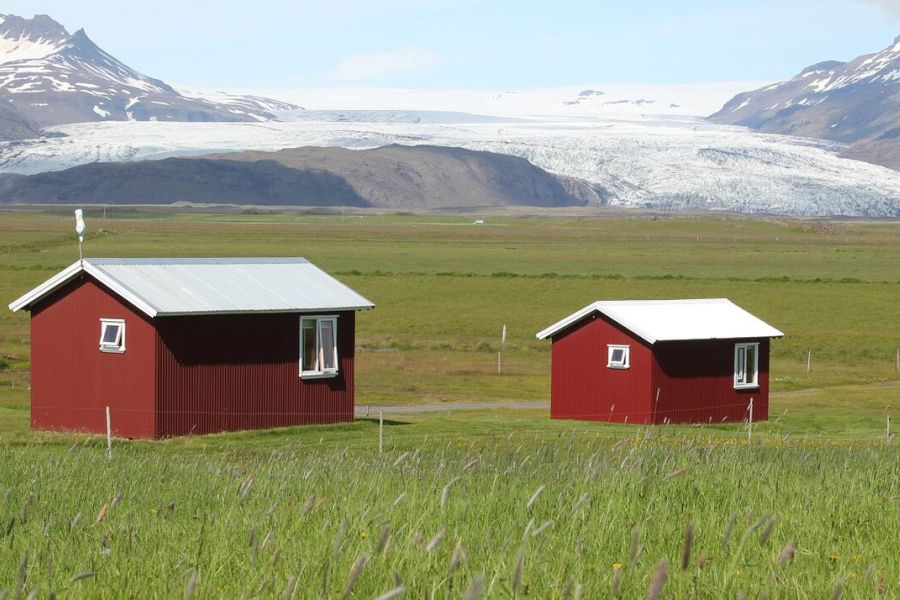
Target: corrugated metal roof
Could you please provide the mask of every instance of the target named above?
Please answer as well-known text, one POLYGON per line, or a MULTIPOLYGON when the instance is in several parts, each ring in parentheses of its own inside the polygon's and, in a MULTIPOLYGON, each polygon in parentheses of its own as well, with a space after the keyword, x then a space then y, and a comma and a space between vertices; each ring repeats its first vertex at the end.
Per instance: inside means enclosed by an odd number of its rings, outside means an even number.
POLYGON ((76 263, 9 305, 13 311, 26 308, 55 290, 84 270, 151 317, 180 315, 276 312, 305 312, 372 309, 374 304, 303 258, 151 258, 135 259, 104 258, 84 260, 76 263))
POLYGON ((548 338, 595 312, 602 313, 651 344, 661 341, 782 337, 784 334, 725 298, 712 299, 658 300, 636 301, 601 301, 595 302, 537 333, 538 340, 548 338))

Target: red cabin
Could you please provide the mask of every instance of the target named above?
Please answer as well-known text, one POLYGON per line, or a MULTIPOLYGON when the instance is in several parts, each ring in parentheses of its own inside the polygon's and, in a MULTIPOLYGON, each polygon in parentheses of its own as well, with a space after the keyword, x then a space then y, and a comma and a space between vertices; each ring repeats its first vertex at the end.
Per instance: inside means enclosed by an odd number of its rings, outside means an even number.
POLYGON ((149 438, 354 420, 355 311, 374 308, 371 302, 302 258, 106 259, 79 261, 9 305, 12 310, 31 310, 32 429, 105 433, 106 407, 110 408, 112 433, 120 437, 149 438))
POLYGON ((748 419, 752 400, 753 420, 766 420, 768 415, 769 369, 769 344, 771 338, 782 337, 782 333, 726 299, 693 299, 688 300, 616 301, 595 302, 538 333, 538 339, 552 339, 551 417, 557 419, 576 419, 639 424, 719 422, 739 421, 748 419))

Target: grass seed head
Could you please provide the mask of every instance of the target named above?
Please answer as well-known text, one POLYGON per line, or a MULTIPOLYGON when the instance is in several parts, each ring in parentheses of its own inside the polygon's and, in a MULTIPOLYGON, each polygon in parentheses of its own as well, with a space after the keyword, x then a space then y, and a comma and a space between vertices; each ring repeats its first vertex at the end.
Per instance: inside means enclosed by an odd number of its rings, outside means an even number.
POLYGON ((385 524, 382 529, 376 544, 376 551, 380 554, 384 554, 387 549, 390 537, 390 528, 389 524, 385 524))
POLYGON ((843 591, 843 583, 839 578, 835 583, 831 596, 830 595, 831 600, 838 600, 841 598, 843 591))
POLYGON ((18 598, 24 595, 27 579, 28 555, 27 549, 21 557, 17 573, 16 597, 18 598))
POLYGON ((459 477, 455 477, 448 482, 444 487, 442 491, 440 502, 440 507, 445 508, 449 498, 450 489, 458 480, 459 482, 459 477))
POLYGON ((376 600, 391 600, 395 598, 398 598, 406 593, 406 587, 401 585, 391 589, 377 597, 376 600))
POLYGON ((514 596, 516 596, 520 590, 524 574, 524 567, 525 549, 523 546, 518 552, 514 569, 511 581, 511 586, 514 596))
POLYGON ((192 569, 190 577, 186 585, 183 596, 185 600, 190 600, 193 596, 199 576, 198 571, 192 569))
POLYGON ((288 578, 283 596, 283 600, 292 600, 296 588, 297 582, 297 577, 291 574, 288 578))
POLYGON ((70 582, 72 583, 80 581, 86 579, 92 578, 96 576, 96 572, 88 570, 90 571, 84 571, 77 574, 71 578, 70 582))
POLYGON ((663 589, 665 585, 667 577, 667 563, 665 559, 661 559, 657 564, 651 584, 648 593, 648 600, 657 600, 661 597, 663 589))
POLYGON ((662 479, 662 481, 667 481, 675 478, 679 478, 685 475, 687 471, 687 468, 683 467, 671 472, 662 479))
POLYGON ((312 511, 315 505, 315 496, 309 496, 304 504, 302 509, 302 513, 304 517, 308 517, 312 511))
POLYGON ((394 462, 392 466, 395 467, 399 466, 408 456, 409 452, 402 452, 394 462))
POLYGON ((445 536, 445 531, 446 530, 442 529, 430 540, 426 547, 426 552, 431 552, 436 549, 438 545, 442 542, 445 536))
POLYGON ((618 597, 622 581, 622 570, 620 569, 615 571, 614 572, 613 579, 611 589, 611 595, 614 597, 618 597))
POLYGON ((694 539, 694 527, 693 523, 689 523, 685 531, 682 553, 681 568, 682 570, 686 570, 690 566, 690 561, 694 539))
POLYGON ((78 525, 83 517, 83 514, 80 512, 78 512, 69 523, 69 532, 73 531, 78 525))
POLYGON ((788 542, 784 548, 780 553, 777 560, 779 565, 783 568, 793 561, 795 550, 792 542, 788 542))
POLYGON ((546 486, 541 485, 532 495, 528 501, 526 507, 530 509, 544 490, 546 486))
POLYGON ((632 568, 636 565, 640 555, 642 547, 640 541, 640 526, 636 525, 632 530, 630 550, 629 551, 629 558, 632 568))
POLYGON ((350 595, 361 573, 369 560, 367 556, 361 554, 357 559, 349 574, 348 579, 340 596, 341 600, 346 600, 350 595))
POLYGON ((484 577, 478 576, 472 579, 464 595, 464 600, 477 600, 482 597, 485 586, 484 577))
POLYGON ((727 549, 729 545, 731 536, 737 519, 737 515, 732 514, 729 518, 723 533, 722 541, 722 545, 723 549, 727 549))
POLYGON ((453 551, 448 569, 448 573, 451 575, 455 573, 461 563, 466 560, 467 554, 461 540, 458 540, 453 551))
POLYGON ((553 520, 548 520, 541 524, 538 528, 531 532, 531 537, 535 538, 541 535, 543 532, 554 524, 553 520))
POLYGON ((776 516, 773 514, 766 522, 762 532, 760 536, 759 541, 760 545, 765 546, 768 542, 771 536, 773 530, 776 523, 776 516))

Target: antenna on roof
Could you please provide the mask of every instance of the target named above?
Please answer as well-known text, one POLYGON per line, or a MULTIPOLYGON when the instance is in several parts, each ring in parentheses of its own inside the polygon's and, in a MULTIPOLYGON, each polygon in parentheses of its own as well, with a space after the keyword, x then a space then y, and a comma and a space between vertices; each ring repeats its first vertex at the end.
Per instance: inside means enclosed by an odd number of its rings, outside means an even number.
POLYGON ((86 227, 83 218, 83 212, 80 208, 75 210, 75 215, 76 223, 75 230, 78 235, 79 243, 79 259, 82 267, 83 265, 83 249, 82 249, 86 227))

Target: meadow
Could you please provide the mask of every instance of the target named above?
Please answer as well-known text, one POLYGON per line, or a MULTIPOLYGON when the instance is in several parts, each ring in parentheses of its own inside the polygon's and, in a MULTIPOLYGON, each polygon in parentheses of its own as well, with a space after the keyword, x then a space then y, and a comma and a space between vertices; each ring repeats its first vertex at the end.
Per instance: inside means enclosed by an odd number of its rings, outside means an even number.
MULTIPOLYGON (((301 255, 330 271, 378 304, 358 318, 357 405, 447 404, 447 412, 391 415, 379 455, 377 425, 371 418, 344 425, 216 435, 153 442, 117 441, 109 461, 102 440, 88 436, 36 433, 28 430, 28 315, 0 312, 0 596, 151 597, 557 597, 641 597, 661 585, 662 597, 900 597, 900 456, 885 438, 886 417, 897 414, 900 380, 895 360, 900 340, 900 227, 897 223, 656 215, 485 216, 486 224, 474 225, 472 216, 248 214, 110 212, 88 211, 87 256, 301 255), (541 401, 549 398, 549 345, 534 339, 535 331, 596 299, 728 297, 788 334, 773 343, 771 421, 755 425, 751 442, 743 425, 645 428, 548 420, 545 410, 450 410, 454 404, 541 401), (495 372, 500 329, 505 323, 511 333, 500 376, 495 372)), ((0 295, 10 301, 77 258, 70 214, 62 212, 0 212, 0 295)))

